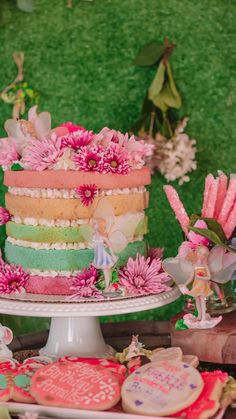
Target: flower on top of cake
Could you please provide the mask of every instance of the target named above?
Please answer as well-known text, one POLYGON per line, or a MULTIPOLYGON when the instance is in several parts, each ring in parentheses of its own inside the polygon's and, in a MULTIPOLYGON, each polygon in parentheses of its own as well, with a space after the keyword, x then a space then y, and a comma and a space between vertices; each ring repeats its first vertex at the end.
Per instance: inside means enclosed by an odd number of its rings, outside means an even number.
POLYGON ((8 137, 0 139, 0 164, 4 170, 9 170, 14 163, 18 163, 23 169, 36 171, 51 170, 72 170, 101 173, 127 174, 134 169, 140 168, 144 165, 146 157, 151 155, 153 151, 153 146, 148 144, 143 141, 137 141, 135 137, 105 127, 97 134, 79 125, 75 125, 71 122, 67 122, 55 128, 51 129, 51 115, 47 112, 37 113, 37 105, 29 110, 28 116, 28 120, 19 120, 11 119, 5 122, 5 127, 8 137))

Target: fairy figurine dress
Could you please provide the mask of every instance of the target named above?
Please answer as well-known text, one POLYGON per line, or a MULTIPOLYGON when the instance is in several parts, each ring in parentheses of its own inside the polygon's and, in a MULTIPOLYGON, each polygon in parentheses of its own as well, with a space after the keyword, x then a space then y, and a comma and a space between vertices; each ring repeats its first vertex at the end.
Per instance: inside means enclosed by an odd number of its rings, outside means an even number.
POLYGON ((98 232, 98 221, 95 225, 95 232, 93 240, 94 246, 94 259, 92 263, 92 265, 98 269, 109 269, 113 267, 118 259, 118 258, 113 252, 111 248, 111 246, 108 240, 98 232), (107 248, 109 248, 110 254, 107 249, 107 248))

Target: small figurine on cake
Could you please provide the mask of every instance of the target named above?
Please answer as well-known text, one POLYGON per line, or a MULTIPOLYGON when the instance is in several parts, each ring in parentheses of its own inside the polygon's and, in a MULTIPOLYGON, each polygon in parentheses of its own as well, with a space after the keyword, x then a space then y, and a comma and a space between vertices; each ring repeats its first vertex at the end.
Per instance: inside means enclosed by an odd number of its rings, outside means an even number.
POLYGON ((200 216, 194 215, 189 218, 181 201, 175 189, 171 186, 165 186, 164 189, 170 204, 181 226, 186 238, 179 248, 178 255, 174 258, 168 258, 163 261, 163 268, 173 279, 179 287, 180 291, 184 294, 194 297, 197 311, 197 316, 188 313, 184 317, 184 324, 189 328, 195 328, 205 329, 214 327, 221 321, 222 316, 212 318, 206 311, 206 299, 215 291, 219 298, 222 298, 222 293, 220 288, 220 284, 224 284, 230 280, 236 268, 236 256, 235 249, 226 244, 230 241, 236 225, 236 174, 230 176, 229 185, 226 174, 220 172, 216 179, 210 174, 206 177, 202 211, 200 216))

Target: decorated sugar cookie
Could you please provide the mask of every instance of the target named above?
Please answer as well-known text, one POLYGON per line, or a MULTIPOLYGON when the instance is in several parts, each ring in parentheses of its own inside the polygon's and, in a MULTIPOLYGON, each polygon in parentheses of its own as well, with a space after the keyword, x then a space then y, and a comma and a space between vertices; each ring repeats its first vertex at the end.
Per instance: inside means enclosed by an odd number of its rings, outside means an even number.
POLYGON ((172 416, 188 419, 207 419, 212 417, 218 410, 220 406, 220 397, 221 397, 225 381, 228 379, 228 374, 219 371, 213 372, 205 372, 201 374, 204 382, 204 387, 202 392, 196 401, 190 406, 174 415, 172 416))
POLYGON ((120 385, 118 379, 109 371, 104 367, 77 362, 57 362, 40 368, 32 377, 31 388, 31 393, 39 404, 51 406, 86 409, 89 410, 106 410, 114 406, 120 399, 120 385))
POLYGON ((35 403, 35 401, 34 397, 30 394, 30 386, 32 377, 37 369, 32 368, 28 365, 21 365, 16 372, 14 372, 13 378, 14 382, 13 386, 12 399, 17 402, 28 403, 35 403))
POLYGON ((106 368, 116 376, 121 384, 122 384, 125 378, 126 372, 126 368, 125 366, 120 364, 114 360, 107 359, 103 358, 90 358, 80 357, 66 356, 59 359, 59 362, 73 362, 71 363, 79 362, 86 363, 92 365, 96 365, 101 366, 106 368))
POLYGON ((137 370, 126 379, 122 388, 122 405, 125 412, 143 415, 164 416, 170 415, 191 405, 199 397, 204 385, 203 380, 199 372, 188 364, 182 362, 163 360, 164 361, 148 363, 137 370))
POLYGON ((0 402, 4 402, 8 401, 12 398, 13 388, 13 375, 11 367, 7 367, 9 368, 1 369, 0 372, 0 402))

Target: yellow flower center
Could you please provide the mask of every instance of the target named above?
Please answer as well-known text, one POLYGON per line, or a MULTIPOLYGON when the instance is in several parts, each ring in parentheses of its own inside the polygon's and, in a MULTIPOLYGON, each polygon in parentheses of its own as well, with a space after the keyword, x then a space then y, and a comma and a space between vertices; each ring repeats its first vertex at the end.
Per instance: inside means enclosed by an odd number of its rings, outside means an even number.
POLYGON ((116 160, 113 160, 113 162, 112 160, 110 164, 112 168, 117 168, 118 166, 118 164, 116 160))

